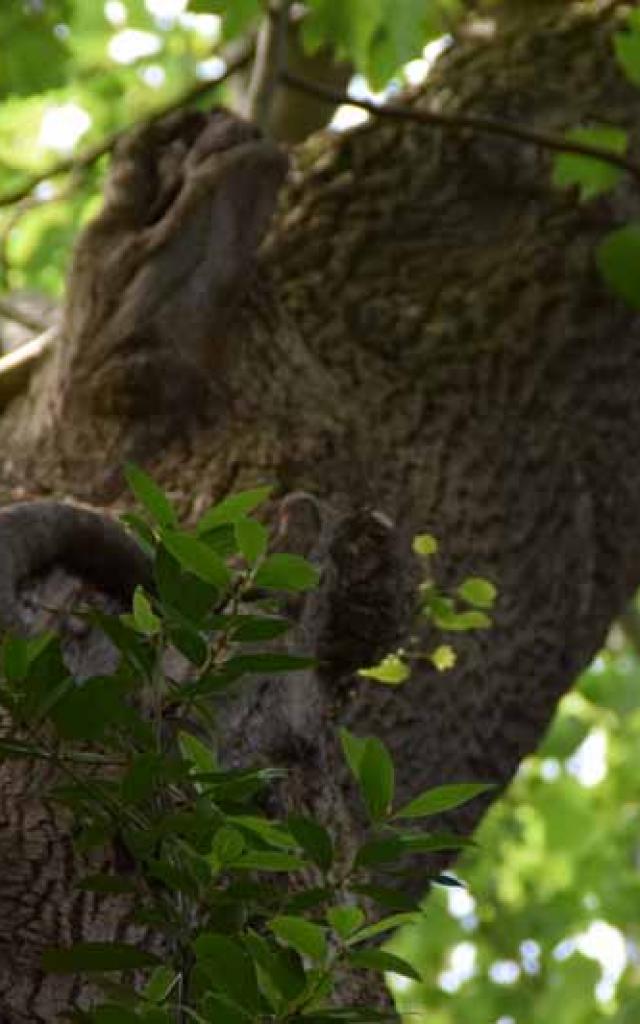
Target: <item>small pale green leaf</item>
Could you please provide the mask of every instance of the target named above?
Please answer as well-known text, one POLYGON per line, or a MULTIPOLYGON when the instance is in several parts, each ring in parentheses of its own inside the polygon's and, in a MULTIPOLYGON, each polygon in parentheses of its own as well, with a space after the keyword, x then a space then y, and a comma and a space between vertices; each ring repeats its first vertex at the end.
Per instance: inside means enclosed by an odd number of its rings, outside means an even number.
POLYGON ((336 933, 343 939, 346 939, 361 926, 365 919, 363 911, 358 906, 338 906, 330 908, 327 912, 327 920, 336 933))
POLYGON ((495 784, 485 783, 462 783, 439 786, 425 791, 395 813, 393 818, 415 818, 429 816, 451 810, 464 804, 481 794, 495 788, 495 784))
POLYGON ((472 576, 464 580, 457 590, 458 595, 466 602, 478 608, 489 609, 494 606, 497 595, 497 589, 493 583, 481 577, 472 576))
MULTIPOLYGON (((567 152, 557 156, 554 161, 553 182, 556 186, 563 187, 578 185, 582 200, 588 200, 613 189, 622 175, 621 169, 603 160, 580 154, 567 152)), ((624 154, 627 147, 627 133, 621 129, 610 126, 596 126, 587 128, 578 128, 568 133, 567 138, 571 140, 592 145, 617 154, 624 154)))
POLYGON ((429 659, 439 672, 444 672, 450 670, 455 666, 457 660, 457 656, 451 645, 440 645, 429 655, 429 659))
POLYGON ((236 541, 239 549, 246 562, 252 565, 264 555, 267 547, 268 533, 265 527, 255 519, 241 518, 234 523, 236 541))
POLYGON ((160 619, 154 613, 149 600, 141 587, 137 586, 134 593, 133 600, 133 621, 136 629, 141 633, 148 636, 156 635, 160 631, 161 625, 160 619))
POLYGON ((162 490, 150 476, 133 463, 126 463, 124 471, 126 480, 135 497, 150 515, 154 521, 163 527, 170 527, 175 525, 177 521, 175 510, 162 490))
POLYGON ((375 666, 358 670, 358 675, 369 678, 386 685, 397 686, 405 682, 410 677, 410 671, 409 667, 398 654, 390 654, 386 656, 375 666))
POLYGON ((610 232, 598 246, 596 258, 599 269, 607 285, 620 297, 635 309, 640 309, 640 223, 635 222, 610 232))
POLYGON ((294 948, 300 954, 318 962, 324 961, 327 949, 325 929, 319 925, 298 917, 286 915, 281 915, 271 919, 268 923, 268 927, 278 938, 294 948))
POLYGON ((414 536, 413 545, 413 549, 416 554, 423 557, 427 557, 436 553, 438 549, 438 543, 435 537, 427 533, 414 536))
POLYGON ((220 502, 204 513, 197 525, 197 534, 203 534, 222 524, 235 523, 245 518, 251 512, 268 498, 272 490, 272 486, 265 486, 231 495, 220 502))
POLYGON ((371 969, 387 973, 394 973, 418 982, 423 980, 414 967, 402 958, 379 949, 368 949, 349 952, 347 959, 349 964, 356 968, 371 969))

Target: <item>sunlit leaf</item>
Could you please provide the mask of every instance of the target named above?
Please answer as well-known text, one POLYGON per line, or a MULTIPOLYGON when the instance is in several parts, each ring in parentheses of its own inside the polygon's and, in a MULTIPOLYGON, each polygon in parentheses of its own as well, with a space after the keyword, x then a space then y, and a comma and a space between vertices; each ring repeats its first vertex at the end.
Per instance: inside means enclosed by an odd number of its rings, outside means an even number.
POLYGON ((449 784, 427 790, 415 798, 394 814, 394 818, 417 818, 442 813, 463 805, 479 795, 495 788, 495 784, 479 783, 463 783, 461 784, 449 784))

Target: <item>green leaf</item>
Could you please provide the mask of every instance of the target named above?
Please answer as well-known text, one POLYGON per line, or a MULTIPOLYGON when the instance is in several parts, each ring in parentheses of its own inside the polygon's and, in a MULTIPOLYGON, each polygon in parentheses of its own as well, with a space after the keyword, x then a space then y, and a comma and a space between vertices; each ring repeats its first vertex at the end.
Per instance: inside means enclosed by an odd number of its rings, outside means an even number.
POLYGON ((299 671, 312 667, 316 664, 315 659, 281 653, 260 653, 235 656, 224 663, 224 669, 231 671, 238 677, 245 674, 258 673, 275 673, 299 671))
POLYGON ((260 839, 272 846, 289 850, 294 850, 296 842, 292 834, 278 822, 255 815, 243 815, 235 814, 229 816, 229 821, 242 830, 246 830, 260 837, 260 839))
POLYGON ((253 519, 241 518, 234 523, 235 536, 239 550, 247 563, 253 566, 266 551, 268 539, 268 531, 262 524, 253 519))
POLYGON ((447 671, 451 669, 455 666, 457 659, 456 653, 450 645, 440 645, 429 654, 429 659, 437 670, 441 672, 447 671))
POLYGON ((333 845, 331 837, 325 828, 311 818, 300 816, 290 816, 287 821, 287 826, 292 835, 304 851, 322 871, 326 872, 330 869, 333 859, 333 845))
POLYGON ((485 608, 489 609, 494 606, 497 595, 497 589, 494 584, 484 578, 472 576, 465 579, 461 585, 457 588, 457 592, 460 597, 469 604, 479 608, 485 608))
POLYGON ((135 712, 127 703, 128 690, 125 683, 119 678, 107 676, 98 676, 84 680, 81 684, 73 686, 66 691, 62 698, 50 709, 50 718, 59 733, 64 739, 88 741, 102 739, 110 728, 121 725, 135 717, 135 712))
POLYGON ((77 885, 80 889, 91 892, 120 894, 136 892, 138 887, 135 881, 121 876, 102 873, 92 874, 77 881, 77 885))
POLYGON ((359 676, 372 679, 383 684, 395 686, 400 685, 406 681, 410 675, 410 670, 408 665, 402 659, 398 654, 389 654, 382 659, 376 666, 357 670, 359 676))
POLYGON ((366 743, 366 747, 359 766, 359 780, 369 813, 373 821, 383 820, 390 812, 394 791, 394 767, 393 762, 384 744, 378 738, 369 738, 366 743))
POLYGON ((184 624, 175 625, 170 623, 167 629, 168 638, 173 646, 192 664, 197 667, 201 667, 207 662, 209 651, 207 644, 197 629, 184 624))
POLYGON ((317 586, 319 579, 319 571, 302 557, 290 554, 275 554, 266 558, 255 574, 254 579, 256 587, 297 592, 307 591, 317 586))
POLYGON ((475 610, 458 612, 452 599, 431 591, 427 591, 424 597, 423 613, 432 619, 436 627, 444 631, 452 631, 456 632, 490 628, 492 623, 490 618, 483 611, 475 610))
POLYGON ((184 532, 175 530, 162 530, 162 542, 182 567, 204 581, 213 585, 221 591, 226 589, 230 582, 229 571, 221 558, 204 542, 184 532))
POLYGON ((287 619, 267 616, 237 616, 233 628, 233 638, 236 643, 254 643, 274 639, 289 631, 291 624, 287 619))
POLYGON ((180 980, 180 976, 176 974, 174 970, 167 966, 160 966, 153 971, 149 979, 142 990, 142 993, 145 999, 153 1003, 161 1003, 178 984, 180 980))
POLYGON ((42 963, 45 971, 56 974, 66 974, 90 972, 115 971, 137 969, 156 965, 160 962, 156 956, 137 947, 120 943, 96 942, 79 943, 66 949, 46 949, 43 954, 42 963))
POLYGON ((442 832, 434 833, 410 833, 397 833, 389 837, 371 839, 364 843, 357 852, 355 867, 370 867, 387 863, 395 864, 406 854, 439 852, 444 851, 453 851, 475 846, 474 841, 451 833, 442 832))
POLYGON ((138 631, 144 635, 151 636, 157 635, 161 627, 161 621, 154 613, 150 602, 142 588, 139 585, 134 592, 133 601, 133 620, 138 631))
POLYGON ((640 309, 640 223, 631 223, 608 234, 598 247, 596 255, 597 263, 604 280, 613 291, 635 309, 640 309))
POLYGON ((298 917, 286 915, 280 915, 270 920, 267 925, 277 937, 291 946, 300 954, 318 962, 323 962, 327 952, 325 929, 319 925, 298 917))
POLYGON ((415 909, 415 900, 404 891, 388 887, 367 885, 353 885, 352 887, 354 892, 364 895, 386 910, 391 910, 395 912, 413 912, 415 909))
POLYGON ((273 489, 270 485, 242 492, 229 496, 203 514, 197 525, 197 531, 199 535, 206 533, 219 525, 229 523, 234 524, 243 519, 258 506, 267 500, 273 489))
POLYGON ((427 533, 423 534, 415 535, 413 542, 413 550, 418 556, 427 557, 436 553, 438 549, 438 544, 436 539, 430 534, 427 533))
POLYGON ((366 750, 367 740, 356 736, 344 727, 339 728, 339 736, 344 755, 351 772, 358 782, 359 776, 360 764, 366 750))
POLYGON ((336 933, 343 939, 346 939, 359 928, 365 919, 363 911, 358 906, 338 906, 330 908, 327 912, 327 920, 336 933))
POLYGON ((260 968, 266 973, 271 981, 287 1002, 294 1000, 303 992, 306 986, 306 978, 303 966, 297 953, 293 949, 280 947, 274 940, 259 936, 252 930, 243 938, 251 955, 260 968))
POLYGON ((178 612, 180 624, 205 624, 210 616, 210 612, 219 599, 218 589, 189 572, 184 571, 179 563, 162 544, 157 547, 154 564, 154 575, 158 593, 165 610, 165 616, 173 619, 178 612))
POLYGON ((341 0, 311 0, 309 16, 302 22, 302 34, 305 50, 312 54, 322 47, 327 45, 335 50, 338 56, 355 60, 361 70, 365 67, 372 39, 382 17, 382 0, 350 0, 349 4, 341 0))
POLYGON ((415 798, 393 815, 394 818, 415 818, 428 816, 445 812, 465 804, 479 795, 495 788, 495 784, 481 783, 464 783, 460 784, 449 784, 427 790, 415 798))
POLYGON ((3 672, 8 681, 14 683, 24 680, 28 673, 30 661, 29 652, 29 642, 27 638, 8 632, 4 637, 2 645, 2 654, 3 672))
POLYGON ((380 920, 358 931, 349 938, 348 945, 354 945, 403 926, 416 923, 423 920, 423 915, 417 912, 403 913, 395 914, 380 920))
MULTIPOLYGON (((568 152, 559 155, 554 159, 553 180, 554 186, 563 187, 577 185, 580 190, 581 200, 586 201, 609 191, 616 185, 622 174, 622 170, 605 161, 584 155, 568 152)), ((625 154, 627 147, 627 133, 621 129, 609 126, 595 126, 587 128, 577 128, 567 133, 567 139, 596 146, 617 154, 625 154)))
POLYGON ((413 966, 400 957, 378 949, 366 949, 368 950, 350 951, 347 957, 347 961, 352 967, 370 969, 382 972, 394 973, 420 983, 422 978, 413 966))
POLYGON ((152 518, 160 527, 170 527, 175 525, 177 521, 175 510, 164 493, 154 480, 133 463, 126 463, 124 470, 125 477, 130 488, 138 501, 142 505, 152 518))
POLYGON ((260 1005, 260 1000, 254 963, 241 944, 226 936, 215 933, 203 933, 192 943, 198 962, 203 968, 209 981, 221 992, 226 994, 239 1006, 251 1012, 258 1012, 260 1005))
POLYGON ((140 545, 147 553, 150 557, 154 556, 156 544, 155 537, 152 529, 146 521, 141 516, 134 513, 124 513, 119 516, 120 521, 135 535, 140 545))
POLYGON ((245 841, 243 836, 238 830, 228 826, 224 826, 215 833, 212 849, 212 853, 222 865, 234 863, 241 856, 245 849, 245 841))
POLYGON ((634 86, 640 86, 640 31, 636 30, 629 32, 615 33, 613 40, 614 49, 617 61, 628 79, 634 86))
POLYGON ((209 746, 205 744, 192 734, 182 730, 178 735, 179 748, 184 759, 192 764, 195 770, 199 772, 217 772, 219 767, 214 750, 209 746))
POLYGON ((308 867, 308 862, 298 857, 276 851, 254 850, 244 854, 234 862, 235 869, 255 870, 273 872, 292 872, 302 870, 308 867))

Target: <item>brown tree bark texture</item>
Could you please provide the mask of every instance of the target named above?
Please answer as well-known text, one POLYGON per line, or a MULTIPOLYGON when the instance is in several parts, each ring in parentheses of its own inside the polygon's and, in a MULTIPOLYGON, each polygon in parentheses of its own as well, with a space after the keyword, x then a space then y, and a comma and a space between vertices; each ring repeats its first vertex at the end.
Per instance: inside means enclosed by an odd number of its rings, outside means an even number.
MULTIPOLYGON (((444 781, 480 779, 505 783, 540 739, 559 698, 602 643, 607 627, 640 582, 640 454, 640 325, 637 317, 606 291, 595 268, 594 248, 609 228, 637 216, 638 196, 626 182, 614 194, 580 207, 574 194, 551 188, 549 155, 517 142, 379 121, 343 136, 319 135, 298 150, 265 239, 257 246, 283 168, 273 151, 242 133, 224 144, 245 146, 229 185, 219 168, 180 205, 185 163, 205 131, 201 120, 187 118, 121 156, 120 173, 142 189, 135 204, 106 213, 82 238, 71 274, 64 339, 0 422, 3 500, 54 494, 119 509, 127 502, 119 466, 126 456, 143 463, 175 498, 187 519, 232 489, 274 481, 277 494, 312 491, 326 511, 323 529, 302 520, 296 544, 323 565, 323 586, 301 609, 297 642, 320 658, 320 670, 299 681, 263 680, 225 715, 225 739, 231 760, 261 757, 292 768, 287 798, 341 824, 347 836, 358 831, 358 815, 335 749, 336 724, 385 739, 397 760, 401 796, 444 781), (442 678, 420 671, 401 690, 377 687, 353 675, 403 633, 416 576, 408 541, 420 529, 439 538, 438 580, 450 585, 472 572, 496 581, 500 594, 494 629, 464 640, 456 670, 442 678), (249 238, 226 220, 228 210, 252 211, 249 238)), ((446 111, 484 114, 557 132, 596 120, 634 128, 639 97, 616 68, 610 47, 623 7, 615 4, 505 4, 492 38, 467 36, 444 56, 415 103, 446 111)), ((3 767, 0 810, 0 1023, 48 1021, 81 991, 76 982, 45 979, 37 967, 41 947, 53 941, 127 934, 126 910, 72 890, 80 865, 62 823, 20 768, 3 767)), ((483 808, 478 802, 448 822, 469 829, 483 808)))

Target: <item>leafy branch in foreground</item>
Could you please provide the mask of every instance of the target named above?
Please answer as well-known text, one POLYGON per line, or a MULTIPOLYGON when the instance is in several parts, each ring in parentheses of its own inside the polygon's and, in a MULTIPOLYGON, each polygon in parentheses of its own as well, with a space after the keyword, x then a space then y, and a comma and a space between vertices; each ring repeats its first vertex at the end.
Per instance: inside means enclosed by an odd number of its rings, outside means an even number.
MULTIPOLYGON (((308 591, 319 582, 316 567, 298 556, 268 553, 268 530, 253 514, 270 496, 265 486, 233 495, 206 511, 193 531, 182 530, 167 495, 136 466, 127 467, 127 479, 144 511, 125 518, 153 563, 154 588, 136 589, 131 612, 114 616, 95 609, 80 613, 106 634, 118 655, 113 674, 76 679, 65 665, 58 636, 4 636, 1 652, 0 702, 12 726, 0 742, 0 758, 47 760, 59 769, 51 797, 69 809, 76 820, 76 844, 83 853, 111 847, 127 869, 86 873, 78 887, 127 902, 131 923, 144 926, 156 937, 147 943, 85 942, 46 951, 43 967, 50 972, 98 977, 107 1001, 94 1009, 73 1011, 69 1019, 87 1024, 197 1022, 225 1024, 396 1020, 395 1015, 372 1008, 337 1005, 340 981, 348 971, 390 972, 420 981, 414 966, 378 946, 396 928, 418 919, 403 886, 404 876, 415 872, 407 857, 461 849, 470 842, 456 835, 414 827, 417 821, 452 809, 488 790, 485 784, 452 785, 425 791, 398 808, 394 803, 394 765, 382 741, 340 731, 344 754, 360 790, 369 820, 368 832, 354 853, 342 849, 330 827, 292 808, 281 820, 267 816, 256 799, 283 774, 266 766, 226 767, 216 754, 215 701, 231 695, 245 676, 298 672, 301 686, 312 659, 289 653, 283 640, 291 624, 278 610, 280 594, 308 591), (184 672, 170 670, 179 655, 184 672)), ((449 877, 436 875, 431 881, 451 884, 449 877)))

